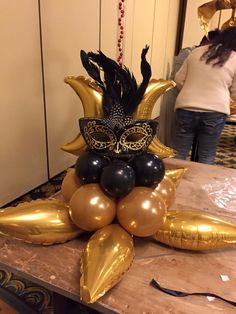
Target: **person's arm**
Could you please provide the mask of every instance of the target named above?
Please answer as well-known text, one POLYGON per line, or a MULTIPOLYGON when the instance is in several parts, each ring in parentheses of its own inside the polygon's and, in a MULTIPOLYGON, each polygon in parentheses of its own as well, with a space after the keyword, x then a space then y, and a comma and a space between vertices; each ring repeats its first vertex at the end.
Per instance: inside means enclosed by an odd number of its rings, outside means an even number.
POLYGON ((186 59, 183 64, 179 70, 176 74, 174 80, 176 82, 178 90, 179 89, 181 89, 184 84, 186 78, 187 72, 187 59, 186 59))

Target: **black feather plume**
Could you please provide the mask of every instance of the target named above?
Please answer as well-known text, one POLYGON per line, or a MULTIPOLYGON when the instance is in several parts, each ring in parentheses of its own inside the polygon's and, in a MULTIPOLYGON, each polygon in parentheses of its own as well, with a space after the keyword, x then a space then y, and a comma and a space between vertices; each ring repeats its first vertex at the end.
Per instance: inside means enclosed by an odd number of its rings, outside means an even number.
POLYGON ((142 51, 141 58, 141 71, 143 78, 142 82, 138 88, 136 80, 134 76, 126 66, 122 67, 115 61, 109 58, 99 50, 98 53, 89 52, 87 53, 81 50, 81 59, 84 67, 88 73, 97 83, 103 90, 103 98, 102 103, 103 107, 104 119, 108 121, 108 123, 112 122, 113 127, 122 127, 125 125, 130 123, 132 115, 140 102, 141 101, 151 76, 151 68, 146 59, 146 55, 148 51, 149 47, 146 46, 142 51), (103 71, 103 77, 102 79, 99 72, 103 71))

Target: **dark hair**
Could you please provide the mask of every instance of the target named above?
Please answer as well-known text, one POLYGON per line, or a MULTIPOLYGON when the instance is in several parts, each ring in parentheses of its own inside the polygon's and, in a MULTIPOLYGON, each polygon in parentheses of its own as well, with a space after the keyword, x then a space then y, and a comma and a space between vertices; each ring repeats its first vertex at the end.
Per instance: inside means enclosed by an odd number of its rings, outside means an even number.
POLYGON ((200 46, 209 44, 213 42, 218 38, 221 33, 221 31, 217 28, 213 30, 208 32, 208 34, 204 36, 203 37, 200 42, 200 46))
POLYGON ((220 34, 209 46, 208 51, 204 52, 200 59, 205 60, 206 64, 212 63, 213 66, 217 66, 222 67, 229 58, 232 52, 232 51, 236 51, 236 27, 229 27, 220 33, 220 34))

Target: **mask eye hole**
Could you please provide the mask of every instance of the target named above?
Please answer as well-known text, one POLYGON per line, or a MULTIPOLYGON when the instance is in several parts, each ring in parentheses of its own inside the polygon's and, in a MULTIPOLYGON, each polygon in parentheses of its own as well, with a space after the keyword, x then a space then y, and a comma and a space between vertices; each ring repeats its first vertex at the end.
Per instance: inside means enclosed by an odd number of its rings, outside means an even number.
POLYGON ((137 142, 141 140, 145 137, 145 135, 141 133, 134 133, 136 134, 131 134, 127 135, 126 140, 126 142, 131 142, 129 143, 133 142, 137 142))
POLYGON ((96 141, 105 142, 109 142, 110 140, 109 135, 104 132, 100 132, 99 131, 91 133, 92 138, 96 140, 96 141))

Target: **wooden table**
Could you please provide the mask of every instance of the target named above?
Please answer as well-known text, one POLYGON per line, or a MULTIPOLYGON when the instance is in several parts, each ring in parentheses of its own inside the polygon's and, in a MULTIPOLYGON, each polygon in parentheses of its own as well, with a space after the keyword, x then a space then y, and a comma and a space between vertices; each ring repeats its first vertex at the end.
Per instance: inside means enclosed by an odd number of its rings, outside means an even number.
MULTIPOLYGON (((132 266, 119 283, 95 304, 90 306, 104 313, 130 313, 138 314, 189 313, 193 314, 206 313, 236 313, 236 308, 220 300, 208 301, 206 297, 198 296, 190 296, 182 298, 178 298, 167 295, 149 285, 150 280, 155 277, 162 286, 172 289, 190 292, 210 292, 220 295, 225 298, 236 301, 236 246, 224 249, 205 252, 194 252, 177 250, 157 243, 149 238, 135 238, 135 245, 136 256, 132 266), (230 280, 225 282, 221 279, 220 275, 228 275, 230 280)), ((0 238, 0 265, 9 270, 64 296, 79 302, 79 263, 81 251, 89 237, 85 235, 77 239, 64 244, 44 247, 27 244, 2 236, 0 238)), ((185 209, 189 207, 200 209, 236 223, 236 170, 226 168, 218 166, 213 166, 171 159, 165 161, 168 168, 189 167, 178 188, 176 200, 173 206, 180 205, 185 209), (219 188, 224 190, 224 200, 219 195, 219 188), (230 193, 231 197, 227 198, 230 193)))

